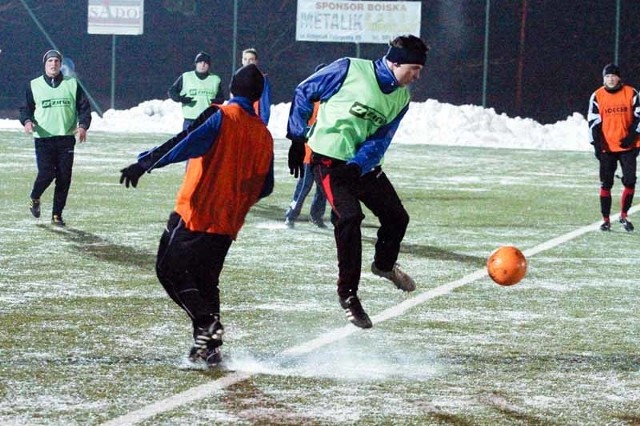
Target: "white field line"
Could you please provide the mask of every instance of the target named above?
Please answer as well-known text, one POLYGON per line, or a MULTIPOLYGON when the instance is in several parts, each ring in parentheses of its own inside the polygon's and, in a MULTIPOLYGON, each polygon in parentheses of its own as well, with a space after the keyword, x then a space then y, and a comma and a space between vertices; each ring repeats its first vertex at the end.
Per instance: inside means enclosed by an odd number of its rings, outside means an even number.
MULTIPOLYGON (((248 379, 253 375, 250 373, 234 372, 226 376, 211 382, 197 386, 104 423, 103 426, 116 426, 133 425, 186 404, 205 398, 218 391, 248 379)), ((458 288, 488 276, 486 270, 482 268, 460 279, 419 294, 379 313, 371 318, 374 325, 399 316, 410 309, 436 297, 445 295, 458 288)), ((305 354, 342 339, 360 330, 360 329, 350 324, 328 332, 316 338, 285 350, 279 355, 292 356, 305 354)), ((589 232, 597 230, 601 222, 598 221, 542 243, 523 252, 527 258, 556 247, 581 236, 589 232)), ((629 209, 629 214, 635 213, 640 207, 636 206, 629 209)), ((618 220, 619 214, 611 215, 612 222, 618 220)))

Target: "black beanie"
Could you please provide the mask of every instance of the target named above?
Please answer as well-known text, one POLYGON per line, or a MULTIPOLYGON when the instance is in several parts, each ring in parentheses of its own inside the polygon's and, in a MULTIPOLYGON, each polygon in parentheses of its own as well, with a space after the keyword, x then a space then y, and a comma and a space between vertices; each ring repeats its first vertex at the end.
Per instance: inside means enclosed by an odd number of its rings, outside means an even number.
POLYGON ((254 102, 260 98, 262 94, 264 86, 264 76, 255 64, 249 64, 238 69, 233 75, 229 89, 233 96, 236 96, 248 98, 252 102, 254 102))
POLYGON ((194 64, 196 64, 199 62, 204 62, 208 64, 209 65, 211 65, 211 58, 209 54, 205 52, 201 51, 196 56, 194 60, 194 64))
POLYGON ((62 61, 62 56, 60 52, 56 50, 49 50, 44 54, 43 59, 43 63, 46 63, 49 58, 55 57, 62 61))
POLYGON ((606 65, 603 69, 602 73, 603 77, 607 75, 608 74, 613 74, 618 76, 619 77, 621 76, 620 72, 620 68, 616 65, 612 63, 606 65))
POLYGON ((427 57, 427 52, 423 50, 413 49, 402 47, 390 46, 387 53, 386 57, 390 62, 400 64, 412 64, 425 65, 427 57))

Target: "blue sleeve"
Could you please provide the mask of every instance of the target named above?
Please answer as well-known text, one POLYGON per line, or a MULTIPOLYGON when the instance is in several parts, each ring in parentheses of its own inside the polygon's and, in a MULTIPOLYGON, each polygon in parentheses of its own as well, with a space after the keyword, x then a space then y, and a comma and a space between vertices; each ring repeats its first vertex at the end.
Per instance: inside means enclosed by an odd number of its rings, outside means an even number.
MULTIPOLYGON (((175 163, 187 160, 191 158, 196 158, 201 156, 211 149, 219 133, 222 117, 221 111, 216 111, 213 115, 209 116, 202 124, 190 132, 149 168, 147 170, 149 171, 153 169, 163 167, 169 164, 175 163)), ((160 147, 156 147, 151 150, 141 153, 138 157, 138 163, 145 164, 145 157, 152 157, 155 150, 160 147)))
POLYGON ((287 138, 292 139, 298 139, 306 137, 307 125, 308 121, 312 114, 314 102, 327 100, 339 90, 346 77, 349 68, 350 62, 348 58, 342 58, 330 64, 313 74, 303 81, 296 87, 290 110, 287 128, 287 138))
POLYGON ((265 125, 268 125, 270 117, 271 101, 271 92, 269 80, 265 74, 264 79, 264 88, 260 99, 259 106, 259 115, 265 125))
POLYGON ((387 150, 398 127, 401 121, 408 109, 408 103, 403 109, 392 121, 381 127, 373 134, 358 146, 355 156, 347 163, 354 163, 359 166, 362 174, 368 173, 379 164, 387 150))

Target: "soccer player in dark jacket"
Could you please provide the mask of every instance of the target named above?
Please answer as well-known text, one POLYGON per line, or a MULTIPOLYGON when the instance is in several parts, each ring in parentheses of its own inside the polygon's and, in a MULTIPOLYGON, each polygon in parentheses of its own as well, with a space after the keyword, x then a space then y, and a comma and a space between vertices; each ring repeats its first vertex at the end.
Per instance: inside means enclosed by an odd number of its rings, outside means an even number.
POLYGON ((30 81, 26 89, 25 105, 20 110, 20 121, 26 133, 33 133, 37 168, 37 175, 30 196, 30 211, 34 217, 39 218, 41 213, 41 196, 53 181, 55 183, 51 221, 54 226, 66 226, 61 213, 65 207, 71 183, 76 139, 81 143, 86 141, 87 132, 91 123, 91 109, 88 99, 78 81, 73 76, 65 76, 61 73, 62 55, 56 50, 49 50, 43 55, 44 74, 30 81))
POLYGON ((232 97, 226 105, 212 106, 203 112, 189 128, 160 146, 140 154, 136 162, 121 170, 120 182, 128 186, 137 186, 138 180, 145 172, 174 163, 189 160, 181 188, 178 193, 175 206, 160 241, 156 265, 157 277, 173 301, 185 311, 192 321, 194 342, 189 354, 189 361, 206 366, 214 366, 222 360, 220 349, 224 330, 220 314, 219 278, 228 250, 241 228, 249 209, 262 197, 269 195, 273 189, 273 140, 269 131, 253 109, 253 102, 259 98, 263 89, 263 75, 254 64, 239 69, 233 76, 230 87, 232 97))
POLYGON ((361 223, 364 218, 361 202, 380 220, 371 272, 390 280, 401 290, 409 292, 415 290, 415 282, 396 262, 409 220, 409 216, 392 184, 382 169, 383 157, 410 103, 410 96, 407 86, 419 78, 427 57, 428 47, 420 38, 408 34, 392 40, 386 56, 373 61, 354 58, 342 58, 328 65, 301 82, 295 90, 288 121, 287 137, 292 141, 289 153, 289 169, 295 177, 304 172, 303 160, 306 140, 311 149, 314 175, 331 205, 339 268, 337 287, 339 301, 349 321, 361 328, 372 328, 372 322, 364 310, 357 295, 361 273, 362 252, 361 223), (307 123, 316 102, 320 102, 316 124, 307 133, 307 123))

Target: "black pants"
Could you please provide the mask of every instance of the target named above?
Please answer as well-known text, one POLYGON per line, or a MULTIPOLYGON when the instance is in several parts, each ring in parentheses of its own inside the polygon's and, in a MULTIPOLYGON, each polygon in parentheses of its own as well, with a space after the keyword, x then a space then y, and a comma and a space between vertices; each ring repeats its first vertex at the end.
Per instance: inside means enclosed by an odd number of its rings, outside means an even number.
POLYGON ((220 311, 219 285, 219 277, 229 248, 232 242, 231 236, 191 231, 185 228, 182 218, 176 213, 172 211, 165 230, 161 237, 157 256, 156 269, 157 277, 172 300, 186 312, 191 319, 194 327, 205 326, 211 322, 213 315, 219 315, 220 311))
POLYGON ((360 201, 378 218, 380 225, 377 234, 374 261, 379 269, 387 271, 392 269, 398 257, 401 242, 404 237, 409 221, 409 216, 402 204, 393 186, 380 167, 354 181, 347 181, 343 178, 332 178, 332 169, 343 162, 314 155, 314 176, 318 184, 322 186, 329 202, 333 208, 332 220, 337 248, 338 265, 339 271, 337 292, 340 297, 344 298, 357 293, 361 274, 362 258, 361 223, 365 217, 362 211, 360 201))
POLYGON ((44 192, 55 179, 55 189, 52 210, 52 215, 61 215, 66 203, 71 182, 74 157, 75 136, 57 136, 48 138, 36 138, 34 141, 37 167, 38 171, 30 196, 33 199, 39 199, 44 192))
POLYGON ((621 201, 621 211, 626 214, 632 205, 637 177, 636 178, 637 160, 637 150, 613 153, 605 152, 600 154, 600 163, 599 174, 601 187, 600 194, 601 213, 603 217, 608 218, 611 210, 612 201, 610 192, 614 184, 614 178, 618 163, 620 163, 622 174, 623 174, 622 183, 625 189, 622 194, 621 201))

